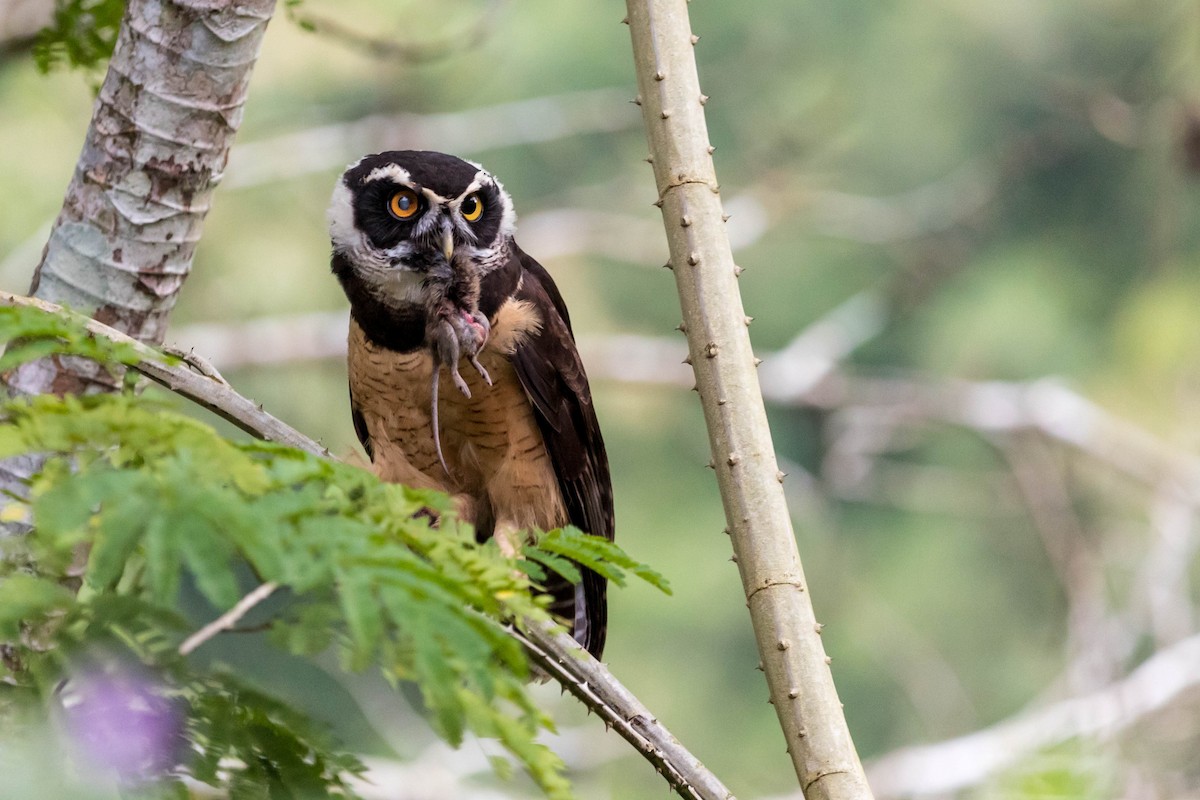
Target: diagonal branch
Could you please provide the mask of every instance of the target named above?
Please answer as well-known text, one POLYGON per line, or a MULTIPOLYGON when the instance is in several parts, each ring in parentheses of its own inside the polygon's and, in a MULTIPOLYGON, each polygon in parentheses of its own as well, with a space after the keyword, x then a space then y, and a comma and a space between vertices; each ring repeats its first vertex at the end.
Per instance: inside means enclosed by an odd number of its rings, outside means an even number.
POLYGON ((180 656, 186 656, 214 637, 231 628, 256 606, 268 598, 280 586, 274 582, 267 582, 260 585, 246 595, 229 610, 188 637, 178 648, 180 656))
POLYGON ((46 312, 73 318, 85 325, 89 333, 133 347, 143 359, 133 369, 168 389, 189 399, 230 422, 242 430, 256 437, 278 442, 326 458, 331 457, 327 449, 266 412, 255 402, 240 395, 222 381, 196 371, 190 367, 164 361, 161 353, 96 320, 78 315, 52 303, 0 291, 0 305, 36 307, 46 312))
MULTIPOLYGON (((612 727, 660 771, 680 796, 692 800, 734 800, 734 795, 653 716, 609 671, 569 637, 547 626, 531 625, 523 634, 510 626, 507 632, 524 645, 533 663, 556 680, 612 727)), ((221 416, 257 438, 278 442, 321 457, 330 458, 329 452, 317 442, 266 413, 252 401, 238 394, 229 384, 194 372, 191 367, 164 362, 160 353, 99 322, 39 300, 0 292, 0 306, 31 306, 85 323, 90 334, 135 347, 143 360, 131 368, 221 416)), ((220 617, 187 639, 179 650, 185 655, 233 624, 277 587, 272 582, 261 586, 220 617)))

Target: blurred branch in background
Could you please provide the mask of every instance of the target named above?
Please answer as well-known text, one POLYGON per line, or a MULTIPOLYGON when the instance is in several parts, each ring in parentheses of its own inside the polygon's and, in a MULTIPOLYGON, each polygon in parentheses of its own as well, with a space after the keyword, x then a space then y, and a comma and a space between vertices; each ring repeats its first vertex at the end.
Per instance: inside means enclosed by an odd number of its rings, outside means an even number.
POLYGON ((909 797, 936 796, 978 785, 988 777, 1037 752, 1079 738, 1110 739, 1179 701, 1185 692, 1200 685, 1200 635, 1193 635, 1152 655, 1126 677, 1097 691, 1023 713, 1003 722, 965 736, 930 745, 903 748, 876 759, 867 767, 871 782, 878 797, 909 797))
POLYGON ((23 56, 32 50, 40 30, 50 23, 54 10, 54 0, 0 0, 0 63, 8 59, 23 56))
POLYGON ((436 114, 374 114, 351 122, 334 123, 238 145, 232 152, 224 184, 228 188, 244 188, 325 171, 340 170, 364 154, 394 149, 437 149, 441 151, 468 154, 489 149, 541 142, 582 134, 611 132, 634 127, 639 120, 629 104, 627 90, 604 88, 534 98, 461 111, 436 114))
POLYGON ((375 58, 411 64, 425 63, 449 57, 479 45, 495 28, 499 14, 507 4, 506 0, 491 0, 467 30, 447 36, 440 41, 418 42, 403 42, 362 32, 333 18, 301 10, 303 0, 292 0, 285 5, 289 18, 305 29, 361 53, 365 53, 375 58))

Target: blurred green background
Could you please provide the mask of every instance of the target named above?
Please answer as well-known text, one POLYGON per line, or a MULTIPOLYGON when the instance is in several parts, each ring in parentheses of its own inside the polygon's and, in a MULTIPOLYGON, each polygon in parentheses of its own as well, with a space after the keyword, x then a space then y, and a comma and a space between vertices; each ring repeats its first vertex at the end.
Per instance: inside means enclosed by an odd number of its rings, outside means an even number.
MULTIPOLYGON (((1180 455, 1195 451, 1200 429, 1200 10, 1195 3, 1122 0, 720 3, 690 3, 707 114, 756 349, 771 353, 852 298, 850 322, 866 330, 841 350, 835 374, 856 379, 846 391, 769 407, 805 566, 837 683, 860 752, 868 761, 900 747, 956 737, 1072 695, 1094 693, 1195 633, 1194 497, 1180 487, 1192 461, 1170 461, 1185 472, 1144 474, 1133 450, 1100 442, 1101 457, 1087 456, 1036 430, 1009 431, 983 406, 970 426, 894 405, 900 381, 937 391, 1054 378, 1180 455), (884 380, 871 402, 855 394, 869 378, 884 380)), ((307 33, 280 13, 266 37, 230 172, 216 199, 168 340, 203 351, 199 327, 347 308, 329 269, 324 207, 341 168, 374 142, 449 150, 481 162, 507 185, 520 215, 518 241, 557 278, 588 353, 618 351, 592 378, 614 472, 619 543, 673 581, 673 598, 638 585, 612 595, 608 660, 614 672, 743 799, 789 793, 796 785, 766 693, 712 475, 700 407, 685 385, 636 378, 633 356, 664 337, 683 355, 674 287, 665 260, 635 93, 629 39, 620 3, 307 0, 300 11, 378 38, 431 46, 428 60, 368 56, 364 41, 307 33), (351 128, 370 115, 417 115, 351 128)), ((89 116, 92 90, 81 74, 39 75, 26 53, 0 53, 0 288, 24 292, 72 170, 89 116)), ((970 796, 1176 797, 1200 795, 1200 701, 1194 690, 1101 736, 1068 737, 989 773, 970 796)), ((352 745, 380 756, 417 757, 431 740, 411 710, 367 676, 342 686, 321 670, 272 657, 253 637, 232 637, 213 652, 333 721, 352 745)), ((304 358, 223 369, 230 382, 341 455, 356 451, 340 360, 304 358)), ((665 797, 661 778, 549 686, 542 694, 569 735, 561 742, 585 798, 665 797)), ((768 359, 763 374, 784 382, 797 364, 768 359)), ((289 348, 245 336, 241 348, 289 348)), ((520 779, 499 789, 528 794, 520 779)))

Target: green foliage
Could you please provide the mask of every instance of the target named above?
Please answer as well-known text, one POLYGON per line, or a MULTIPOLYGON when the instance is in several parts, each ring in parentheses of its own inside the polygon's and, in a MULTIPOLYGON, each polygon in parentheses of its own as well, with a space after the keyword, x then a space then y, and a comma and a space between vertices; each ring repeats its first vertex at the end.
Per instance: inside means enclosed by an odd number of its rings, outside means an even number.
POLYGON ((40 32, 34 51, 35 63, 44 74, 61 67, 82 69, 94 72, 112 55, 125 7, 125 0, 56 0, 54 15, 51 24, 40 32))
MULTIPOLYGON (((217 609, 229 609, 252 588, 239 574, 277 584, 287 599, 272 621, 272 642, 300 656, 336 647, 347 669, 381 668, 390 679, 416 683, 438 734, 457 746, 467 731, 497 739, 522 763, 549 798, 571 797, 560 759, 534 738, 551 724, 526 693, 529 669, 524 652, 501 623, 548 619, 547 598, 536 591, 548 568, 578 581, 577 561, 621 584, 627 570, 665 589, 665 582, 610 543, 572 530, 550 532, 525 549, 526 561, 505 558, 493 542, 478 544, 470 527, 453 519, 446 496, 381 482, 363 470, 269 443, 234 443, 203 424, 131 395, 59 398, 44 396, 6 405, 0 435, 0 458, 31 452, 49 454, 45 468, 31 481, 28 499, 11 504, 33 523, 33 533, 8 545, 0 566, 0 637, 16 645, 0 676, 25 689, 30 702, 49 703, 63 678, 131 663, 164 681, 158 693, 186 707, 186 748, 172 772, 226 787, 233 797, 312 796, 345 789, 343 775, 359 771, 358 764, 301 715, 223 675, 196 671, 178 652, 193 627, 182 619, 179 590, 188 583, 217 609), (77 595, 63 588, 81 580, 77 595)), ((131 359, 82 334, 77 322, 0 313, 0 334, 105 358, 131 359)))
POLYGON ((9 370, 25 362, 53 354, 79 356, 109 365, 135 365, 140 359, 140 355, 132 345, 115 342, 106 338, 92 336, 78 319, 66 314, 60 315, 50 314, 34 306, 1 306, 0 311, 0 342, 8 343, 0 360, 0 372, 9 370))

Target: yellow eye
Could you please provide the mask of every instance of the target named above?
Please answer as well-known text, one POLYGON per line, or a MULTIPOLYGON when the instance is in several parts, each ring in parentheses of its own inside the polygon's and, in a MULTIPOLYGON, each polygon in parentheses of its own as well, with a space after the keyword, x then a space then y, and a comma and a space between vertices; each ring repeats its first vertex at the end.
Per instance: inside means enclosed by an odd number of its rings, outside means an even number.
POLYGON ((419 204, 419 199, 415 192, 408 189, 404 189, 393 195, 389 201, 388 208, 391 214, 398 219, 404 220, 412 217, 417 212, 419 204))
POLYGON ((471 222, 477 221, 482 215, 484 207, 481 198, 476 194, 472 194, 463 201, 460 208, 463 217, 466 221, 471 222))

